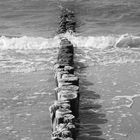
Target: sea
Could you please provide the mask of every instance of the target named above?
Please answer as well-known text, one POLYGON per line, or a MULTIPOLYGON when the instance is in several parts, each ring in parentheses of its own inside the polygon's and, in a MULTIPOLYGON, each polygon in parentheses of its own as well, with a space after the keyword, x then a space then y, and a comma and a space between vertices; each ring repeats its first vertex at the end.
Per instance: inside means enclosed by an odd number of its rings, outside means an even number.
POLYGON ((77 76, 80 78, 80 105, 79 128, 76 140, 140 140, 140 52, 140 0, 0 0, 0 140, 51 140, 51 122, 48 109, 55 99, 54 94, 55 85, 54 78, 53 66, 56 61, 61 37, 67 37, 73 43, 75 50, 75 67, 77 76), (67 33, 59 35, 57 33, 59 26, 61 11, 64 8, 75 13, 76 21, 76 33, 71 34, 67 33))

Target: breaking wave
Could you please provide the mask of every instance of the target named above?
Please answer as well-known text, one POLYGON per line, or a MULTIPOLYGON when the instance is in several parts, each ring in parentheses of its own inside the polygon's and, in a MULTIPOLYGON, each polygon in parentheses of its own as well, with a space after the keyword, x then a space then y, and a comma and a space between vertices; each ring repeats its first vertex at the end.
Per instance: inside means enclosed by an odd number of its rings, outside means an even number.
POLYGON ((117 35, 101 36, 90 36, 86 37, 80 36, 79 37, 71 36, 67 34, 65 36, 74 44, 78 47, 87 47, 99 49, 106 49, 111 47, 112 49, 112 47, 117 48, 115 47, 122 48, 140 48, 140 36, 135 36, 127 34, 121 35, 117 35))
POLYGON ((21 37, 8 37, 4 36, 0 37, 0 72, 28 72, 33 71, 44 70, 50 68, 52 69, 52 67, 56 59, 61 38, 63 37, 67 37, 73 44, 75 48, 76 53, 75 54, 77 60, 89 64, 89 65, 96 64, 104 65, 112 63, 122 63, 139 61, 140 59, 140 37, 138 36, 133 36, 128 34, 122 35, 97 36, 93 36, 83 37, 85 36, 72 35, 68 33, 60 35, 53 37, 55 38, 29 37, 25 36, 21 37))
POLYGON ((38 37, 39 38, 31 37, 26 37, 28 36, 20 37, 12 37, 14 38, 8 37, 3 36, 1 37, 0 38, 0 49, 3 50, 9 50, 7 49, 13 50, 11 49, 15 50, 13 49, 18 50, 16 49, 21 50, 35 49, 38 50, 50 48, 54 48, 59 46, 60 39, 59 41, 58 37, 50 38, 46 39, 48 38, 44 38, 38 37))
POLYGON ((40 49, 54 48, 59 47, 60 39, 62 37, 67 37, 74 45, 75 46, 79 48, 88 47, 96 49, 104 49, 113 47, 124 48, 140 48, 140 36, 135 36, 127 34, 122 35, 118 35, 100 36, 89 36, 87 37, 75 35, 71 35, 68 33, 62 35, 56 36, 53 38, 31 37, 23 36, 25 37, 8 37, 4 36, 0 37, 0 48, 1 50, 12 49, 21 49, 25 50, 30 49, 42 50, 40 49))

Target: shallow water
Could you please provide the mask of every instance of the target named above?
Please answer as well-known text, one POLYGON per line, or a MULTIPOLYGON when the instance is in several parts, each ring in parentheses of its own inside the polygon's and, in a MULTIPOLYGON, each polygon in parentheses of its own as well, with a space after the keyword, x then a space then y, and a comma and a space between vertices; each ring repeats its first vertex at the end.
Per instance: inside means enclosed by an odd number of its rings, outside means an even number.
POLYGON ((139 140, 140 136, 140 128, 139 124, 140 122, 139 118, 140 112, 139 108, 140 96, 140 81, 138 76, 140 73, 140 62, 132 64, 129 63, 125 64, 111 64, 107 66, 92 66, 85 68, 83 68, 81 76, 81 85, 83 85, 81 88, 81 106, 80 110, 81 120, 79 140, 86 139, 91 140, 95 139, 104 140, 133 140, 131 139, 139 140))
POLYGON ((37 140, 39 139, 44 140, 48 140, 50 139, 51 131, 51 123, 49 115, 48 107, 52 104, 52 102, 54 99, 53 93, 54 83, 53 75, 52 71, 48 70, 47 70, 43 72, 41 72, 23 73, 5 73, 0 75, 0 108, 0 139, 3 140, 37 140))

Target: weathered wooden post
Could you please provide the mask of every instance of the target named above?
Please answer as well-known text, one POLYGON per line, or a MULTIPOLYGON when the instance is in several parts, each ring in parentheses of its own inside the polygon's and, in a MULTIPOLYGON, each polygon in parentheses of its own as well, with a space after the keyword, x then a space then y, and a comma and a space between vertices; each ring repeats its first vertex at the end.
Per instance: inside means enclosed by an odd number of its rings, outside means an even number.
MULTIPOLYGON (((58 55, 57 62, 54 66, 55 78, 57 89, 56 87, 55 92, 56 100, 52 106, 50 106, 50 114, 52 122, 52 140, 75 140, 76 138, 76 128, 75 123, 78 118, 79 114, 79 79, 74 73, 74 48, 72 43, 66 38, 61 38, 60 46, 58 55)), ((74 13, 70 12, 66 11, 63 11, 61 17, 60 28, 58 32, 60 34, 64 33, 68 31, 73 32, 75 32, 75 28, 76 22, 75 23, 74 13)))

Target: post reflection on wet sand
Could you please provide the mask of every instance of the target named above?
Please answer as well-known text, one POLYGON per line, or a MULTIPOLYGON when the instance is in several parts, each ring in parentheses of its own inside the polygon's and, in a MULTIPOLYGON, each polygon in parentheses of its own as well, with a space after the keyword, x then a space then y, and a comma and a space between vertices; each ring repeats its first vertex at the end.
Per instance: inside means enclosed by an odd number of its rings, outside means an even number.
POLYGON ((107 118, 106 120, 106 115, 100 110, 102 110, 102 106, 97 100, 101 99, 100 98, 100 95, 94 91, 89 90, 88 87, 88 86, 92 86, 95 84, 88 81, 86 75, 86 67, 83 63, 79 63, 79 62, 75 65, 77 65, 77 72, 79 76, 80 80, 80 101, 79 116, 79 120, 80 120, 78 132, 77 140, 105 140, 107 139, 103 138, 103 132, 101 128, 101 124, 102 125, 108 122, 107 118))

